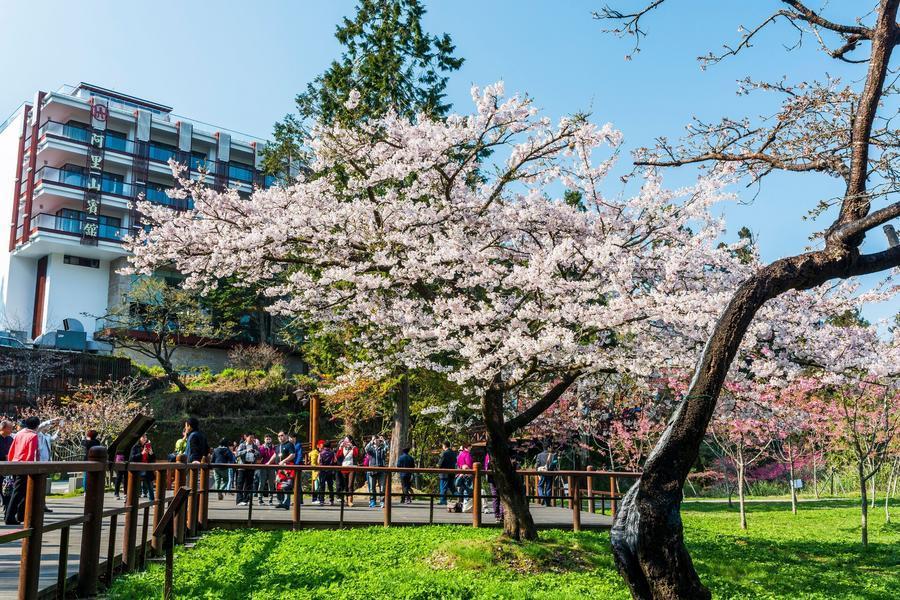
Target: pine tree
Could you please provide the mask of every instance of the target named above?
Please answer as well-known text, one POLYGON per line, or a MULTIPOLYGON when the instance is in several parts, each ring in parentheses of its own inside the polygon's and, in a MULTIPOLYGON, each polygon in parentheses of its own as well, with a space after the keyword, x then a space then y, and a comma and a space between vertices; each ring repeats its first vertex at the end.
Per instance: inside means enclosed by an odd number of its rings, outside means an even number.
POLYGON ((338 122, 347 124, 380 116, 392 109, 413 120, 419 112, 439 117, 445 116, 450 108, 445 92, 449 73, 462 67, 463 59, 454 56, 455 47, 448 34, 432 35, 423 31, 421 20, 426 11, 418 0, 360 0, 354 18, 345 18, 337 28, 335 36, 344 49, 339 60, 333 61, 329 68, 308 85, 305 91, 296 97, 297 112, 288 115, 274 126, 274 142, 264 150, 264 168, 269 174, 280 175, 295 172, 307 157, 305 143, 310 125, 316 122, 327 124, 338 122), (348 105, 347 100, 354 89, 360 94, 358 103, 348 105))

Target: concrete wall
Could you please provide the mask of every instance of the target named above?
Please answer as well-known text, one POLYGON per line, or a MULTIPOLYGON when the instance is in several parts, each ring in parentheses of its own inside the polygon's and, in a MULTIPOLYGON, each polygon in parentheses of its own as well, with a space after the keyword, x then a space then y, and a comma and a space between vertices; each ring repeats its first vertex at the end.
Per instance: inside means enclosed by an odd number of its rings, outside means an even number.
MULTIPOLYGON (((18 158, 18 146, 24 113, 21 108, 19 113, 0 134, 0 329, 25 329, 30 333, 33 307, 29 305, 23 310, 22 302, 27 282, 21 282, 21 272, 11 273, 11 269, 18 272, 23 266, 27 272, 27 264, 11 265, 11 256, 8 250, 9 237, 11 229, 16 167, 18 158), (10 304, 11 296, 15 301, 10 304), (10 286, 10 281, 14 282, 14 286, 10 286)), ((34 283, 34 261, 31 261, 31 295, 33 299, 34 283)))
POLYGON ((53 253, 48 257, 47 276, 46 305, 43 331, 51 331, 61 328, 63 319, 74 318, 81 322, 90 339, 96 329, 96 317, 101 317, 106 313, 109 288, 109 261, 100 261, 99 268, 65 264, 63 260, 64 255, 53 253))
MULTIPOLYGON (((217 373, 231 366, 228 361, 228 350, 217 348, 196 348, 184 346, 177 349, 173 357, 173 363, 178 370, 199 370, 207 366, 212 373, 217 373)), ((159 365, 155 360, 134 351, 122 348, 116 348, 116 354, 129 357, 134 363, 150 367, 159 365)), ((285 366, 289 373, 302 373, 304 368, 303 362, 299 356, 286 356, 285 366)))

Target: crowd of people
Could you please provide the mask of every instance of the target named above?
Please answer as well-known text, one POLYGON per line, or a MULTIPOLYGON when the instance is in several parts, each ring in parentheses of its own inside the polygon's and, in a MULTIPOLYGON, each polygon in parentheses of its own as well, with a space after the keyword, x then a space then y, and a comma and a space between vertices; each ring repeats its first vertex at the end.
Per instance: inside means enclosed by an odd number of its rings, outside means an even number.
MULTIPOLYGON (((212 489, 222 501, 226 494, 233 494, 237 506, 248 506, 251 502, 286 510, 290 508, 296 477, 302 477, 301 490, 310 492, 312 505, 334 505, 336 496, 352 508, 359 487, 364 486, 369 508, 384 507, 386 478, 384 470, 358 471, 349 467, 384 467, 389 465, 390 443, 382 434, 372 436, 362 445, 349 434, 336 443, 321 439, 307 452, 295 433, 284 431, 259 437, 249 431, 238 440, 220 439, 214 448, 210 446, 195 417, 185 419, 182 435, 165 459, 174 462, 182 456, 190 463, 208 460, 212 465, 212 489), (339 467, 347 468, 304 470, 240 467, 234 465, 301 465, 339 467)), ((48 461, 52 455, 51 447, 58 434, 59 420, 42 421, 36 416, 21 420, 15 433, 13 421, 0 421, 0 461, 48 461)), ((459 473, 439 473, 438 478, 438 504, 458 513, 472 511, 474 476, 466 471, 459 473)), ((25 476, 3 477, 2 497, 6 524, 22 524, 26 484, 25 476)), ((455 447, 445 440, 435 463, 420 466, 434 466, 442 469, 473 470, 475 461, 470 445, 466 444, 455 447)), ((549 446, 537 455, 536 467, 539 472, 538 493, 543 504, 550 505, 554 478, 552 471, 558 470, 558 456, 549 446)), ((120 463, 144 464, 157 462, 157 456, 149 437, 145 434, 129 449, 121 449, 113 459, 120 463)), ((491 455, 486 452, 482 459, 493 502, 490 508, 499 520, 503 514, 490 466, 491 455)), ((400 503, 412 503, 414 495, 412 472, 399 472, 400 503)), ((139 471, 141 496, 154 500, 155 475, 152 470, 139 471)), ((407 446, 399 451, 395 466, 410 469, 418 466, 407 446)), ((91 448, 102 444, 96 431, 88 430, 81 443, 86 461, 91 448)), ((121 499, 125 470, 116 470, 113 483, 114 496, 121 499)))

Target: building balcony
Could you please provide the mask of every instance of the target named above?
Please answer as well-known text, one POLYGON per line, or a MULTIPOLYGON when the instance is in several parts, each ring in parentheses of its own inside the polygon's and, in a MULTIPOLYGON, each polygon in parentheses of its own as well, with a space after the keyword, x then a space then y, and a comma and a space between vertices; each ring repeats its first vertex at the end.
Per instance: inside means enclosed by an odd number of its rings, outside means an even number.
MULTIPOLYGON (((230 186, 246 187, 247 192, 254 185, 261 187, 269 187, 275 184, 275 178, 264 174, 250 165, 234 162, 220 163, 200 154, 183 152, 169 145, 158 142, 150 141, 146 156, 155 172, 170 174, 168 163, 171 159, 182 164, 189 164, 191 172, 197 177, 206 174, 210 184, 215 182, 215 175, 221 168, 230 186)), ((43 148, 64 152, 69 151, 82 155, 86 154, 91 134, 89 130, 81 126, 53 121, 47 121, 38 131, 43 148)), ((134 158, 139 158, 138 144, 108 130, 104 136, 104 144, 107 155, 115 162, 125 161, 124 164, 131 165, 134 158)))
MULTIPOLYGON (((29 228, 29 239, 15 248, 14 255, 26 257, 40 257, 51 253, 74 254, 85 257, 103 260, 110 260, 127 255, 121 243, 131 233, 129 229, 116 224, 117 219, 101 215, 97 230, 96 242, 83 243, 83 232, 86 222, 83 216, 73 217, 62 214, 39 213, 32 216, 29 228)), ((21 239, 24 234, 24 225, 19 225, 16 232, 17 239, 21 239)))
POLYGON ((174 199, 168 196, 162 186, 150 184, 146 186, 130 184, 111 174, 105 174, 99 182, 91 181, 89 176, 79 171, 46 166, 35 172, 35 198, 42 194, 59 196, 68 200, 81 201, 89 185, 99 186, 101 194, 101 203, 121 209, 128 209, 130 203, 142 195, 146 200, 180 210, 193 208, 193 201, 189 199, 174 199))

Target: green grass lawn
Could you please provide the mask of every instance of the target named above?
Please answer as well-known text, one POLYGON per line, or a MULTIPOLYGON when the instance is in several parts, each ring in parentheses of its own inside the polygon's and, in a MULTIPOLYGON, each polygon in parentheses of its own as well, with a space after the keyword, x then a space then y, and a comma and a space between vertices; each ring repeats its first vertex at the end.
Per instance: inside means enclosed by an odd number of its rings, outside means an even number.
MULTIPOLYGON (((613 565, 606 533, 541 532, 541 542, 522 545, 499 541, 497 530, 438 526, 424 527, 350 529, 341 531, 222 531, 206 534, 193 550, 179 551, 175 564, 175 589, 178 598, 255 599, 281 598, 361 599, 462 599, 466 598, 553 599, 601 598, 607 600, 629 597, 613 565)), ((739 531, 736 509, 709 503, 686 503, 684 513, 686 536, 699 573, 717 598, 865 598, 891 600, 900 598, 900 524, 884 525, 881 509, 870 516, 870 546, 864 551, 859 543, 859 510, 849 500, 803 504, 799 514, 791 515, 788 502, 751 504, 748 532, 739 531)), ((147 571, 118 578, 110 592, 110 599, 134 600, 161 597, 164 570, 156 564, 147 571)))

